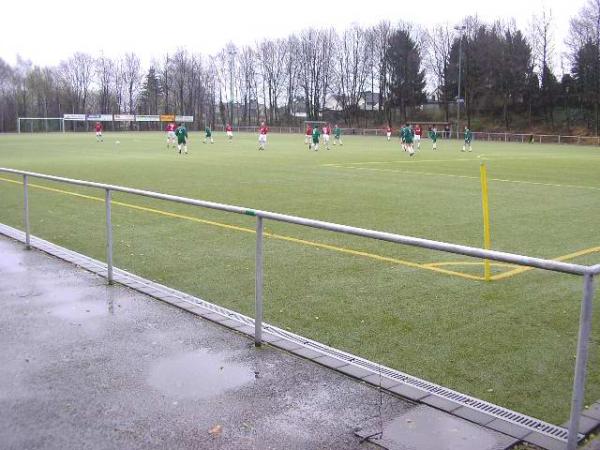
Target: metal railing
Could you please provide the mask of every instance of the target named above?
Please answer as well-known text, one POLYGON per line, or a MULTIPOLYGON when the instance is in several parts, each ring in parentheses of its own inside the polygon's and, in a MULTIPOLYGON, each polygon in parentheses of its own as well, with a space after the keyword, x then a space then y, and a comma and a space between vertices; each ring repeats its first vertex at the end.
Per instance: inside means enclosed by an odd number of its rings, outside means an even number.
POLYGON ((568 274, 583 276, 583 299, 581 303, 577 349, 568 433, 567 450, 574 450, 577 444, 579 420, 583 405, 592 317, 592 306, 594 294, 594 277, 600 274, 600 264, 589 266, 539 258, 491 250, 366 229, 317 220, 207 201, 120 186, 80 180, 6 168, 0 168, 0 172, 21 176, 23 181, 24 209, 24 224, 27 248, 30 249, 30 231, 28 181, 30 177, 80 186, 105 190, 106 232, 106 255, 108 284, 113 284, 113 244, 111 210, 112 192, 119 192, 255 217, 256 221, 255 288, 255 346, 262 346, 263 304, 263 262, 264 220, 270 220, 400 244, 467 256, 485 260, 491 260, 568 274))

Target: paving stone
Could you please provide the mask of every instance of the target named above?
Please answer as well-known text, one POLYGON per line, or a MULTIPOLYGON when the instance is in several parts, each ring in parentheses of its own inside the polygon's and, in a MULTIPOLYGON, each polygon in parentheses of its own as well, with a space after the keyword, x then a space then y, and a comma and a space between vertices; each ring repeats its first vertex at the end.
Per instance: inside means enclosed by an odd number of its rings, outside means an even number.
POLYGON ((566 447, 566 442, 561 440, 555 439, 543 434, 536 432, 532 432, 524 437, 523 440, 530 443, 537 445, 545 449, 550 450, 564 450, 566 447))
POLYGON ((448 412, 451 412, 462 406, 458 403, 435 395, 430 395, 423 398, 419 401, 434 407, 448 412))
POLYGON ((255 328, 251 326, 247 325, 245 325, 241 327, 236 329, 236 331, 240 332, 249 336, 254 337, 255 332, 255 328))
POLYGON ((587 409, 582 410, 582 414, 588 417, 598 420, 600 420, 600 402, 597 402, 593 404, 587 409))
POLYGON ((372 372, 366 369, 350 364, 346 365, 338 368, 337 370, 353 377, 361 379, 371 374, 372 372))
POLYGON ((373 374, 363 378, 363 381, 366 381, 375 386, 380 386, 385 389, 389 389, 400 384, 399 381, 395 380, 382 376, 378 374, 373 374))
POLYGON ((295 354, 303 357, 309 359, 313 359, 324 355, 322 353, 308 348, 303 347, 292 351, 295 354))
MULTIPOLYGON (((600 421, 596 419, 582 414, 579 419, 578 432, 584 434, 588 434, 600 425, 600 421)), ((561 426, 568 429, 569 425, 569 420, 561 426)))
POLYGON ((220 322, 220 324, 226 327, 233 329, 235 329, 243 327, 245 324, 233 319, 227 319, 224 321, 220 322))
POLYGON ((500 419, 496 419, 486 425, 486 427, 493 429, 518 439, 522 439, 531 432, 531 430, 511 423, 500 419))
POLYGON ((431 394, 418 388, 401 383, 389 389, 390 391, 398 394, 403 397, 413 400, 417 401, 431 394))
POLYGON ((337 359, 329 356, 323 356, 313 359, 313 361, 318 362, 318 363, 334 369, 336 369, 343 366, 347 364, 346 362, 337 359))
POLYGON ((426 450, 503 450, 518 442, 515 439, 472 423, 460 418, 425 405, 420 405, 396 417, 380 426, 359 430, 356 434, 363 438, 373 436, 369 441, 385 448, 403 450, 411 449, 426 450))
POLYGON ((222 322, 229 319, 217 313, 214 313, 210 312, 206 314, 201 315, 205 318, 211 321, 216 322, 222 322))
POLYGON ((272 345, 285 350, 292 351, 302 348, 302 346, 301 345, 291 341, 289 341, 285 339, 280 339, 282 340, 274 341, 273 340, 272 345))
POLYGON ((483 412, 464 406, 462 406, 452 412, 452 414, 461 417, 470 421, 478 424, 485 425, 496 419, 490 415, 483 412))
POLYGON ((268 344, 273 344, 276 342, 278 342, 284 340, 280 337, 272 334, 271 333, 263 332, 262 338, 263 342, 270 343, 268 344))

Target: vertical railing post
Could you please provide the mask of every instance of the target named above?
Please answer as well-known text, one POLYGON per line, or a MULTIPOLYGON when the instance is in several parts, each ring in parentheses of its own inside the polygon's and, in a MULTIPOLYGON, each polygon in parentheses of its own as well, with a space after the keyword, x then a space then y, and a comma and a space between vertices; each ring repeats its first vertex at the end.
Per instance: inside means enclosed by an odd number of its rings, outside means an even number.
POLYGON ((110 189, 106 189, 105 192, 106 221, 106 249, 107 271, 108 284, 113 284, 113 242, 112 229, 111 206, 111 201, 112 195, 110 189))
POLYGON ((261 216, 257 216, 256 229, 256 243, 255 266, 255 346, 258 347, 262 345, 263 304, 263 226, 263 219, 261 216))
POLYGON ((581 306, 580 315, 578 341, 573 386, 571 409, 568 434, 567 450, 575 450, 577 446, 579 421, 584 400, 586 371, 588 359, 589 339, 591 329, 592 317, 592 308, 594 292, 594 279, 592 274, 584 274, 583 292, 583 298, 581 306))
POLYGON ((24 221, 25 237, 26 249, 31 250, 30 239, 30 222, 29 211, 28 188, 28 176, 24 174, 23 177, 24 199, 24 221))

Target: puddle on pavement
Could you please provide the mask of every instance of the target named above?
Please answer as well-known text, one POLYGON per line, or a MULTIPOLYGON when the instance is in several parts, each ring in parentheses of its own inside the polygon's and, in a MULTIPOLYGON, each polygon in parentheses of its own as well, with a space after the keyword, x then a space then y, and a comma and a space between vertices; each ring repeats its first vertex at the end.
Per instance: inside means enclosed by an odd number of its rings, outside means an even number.
POLYGON ((221 353, 210 353, 204 349, 162 360, 152 367, 148 380, 148 384, 164 393, 174 397, 198 399, 211 397, 244 385, 255 379, 254 368, 227 360, 229 355, 221 353))

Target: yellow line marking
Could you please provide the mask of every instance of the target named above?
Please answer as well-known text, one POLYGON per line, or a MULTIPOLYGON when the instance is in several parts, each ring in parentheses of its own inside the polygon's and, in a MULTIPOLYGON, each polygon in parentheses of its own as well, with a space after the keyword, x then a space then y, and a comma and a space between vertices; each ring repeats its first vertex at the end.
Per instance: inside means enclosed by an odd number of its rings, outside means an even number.
MULTIPOLYGON (((395 264, 447 274, 467 279, 481 281, 482 277, 435 267, 428 267, 418 263, 351 249, 292 237, 269 232, 265 232, 264 235, 271 238, 329 250, 395 264)), ((195 217, 173 213, 166 211, 113 200, 112 204, 128 208, 195 222, 247 233, 255 233, 254 229, 212 221, 195 217)), ((91 196, 74 192, 31 183, 28 183, 30 187, 100 202, 104 202, 103 198, 91 196)), ((1 177, 1 181, 17 184, 22 184, 22 182, 1 177)))
MULTIPOLYGON (((479 179, 479 177, 467 175, 463 175, 442 173, 428 172, 407 170, 387 169, 360 167, 349 167, 342 164, 337 164, 330 166, 337 168, 355 170, 375 171, 380 172, 390 172, 407 174, 435 176, 440 176, 470 179, 479 179)), ((568 184, 558 184, 538 182, 522 180, 514 180, 498 178, 488 178, 489 181, 501 182, 519 184, 525 184, 551 187, 572 188, 600 191, 600 187, 594 186, 588 186, 568 184)))
MULTIPOLYGON (((458 261, 454 262, 442 262, 423 264, 423 265, 428 267, 451 266, 480 266, 484 264, 484 262, 463 262, 458 261)), ((496 262, 491 262, 491 266, 500 267, 519 267, 513 264, 496 262)))
MULTIPOLYGON (((277 234, 265 231, 264 235, 277 240, 281 240, 352 255, 405 266, 432 271, 471 280, 484 281, 483 277, 445 269, 438 266, 465 265, 480 265, 484 262, 449 262, 427 263, 421 264, 413 262, 332 245, 277 234)), ((218 222, 137 205, 113 200, 112 204, 128 208, 195 222, 247 233, 255 234, 255 229, 218 222)), ((30 187, 104 203, 104 198, 87 195, 36 184, 28 183, 30 187)), ((582 250, 555 258, 553 260, 563 261, 600 251, 600 246, 582 250)), ((491 277, 493 281, 500 280, 534 269, 530 267, 520 267, 491 277)), ((22 185, 21 181, 0 177, 0 181, 22 185)), ((514 265, 502 263, 492 263, 492 265, 514 267, 514 265)))
MULTIPOLYGON (((600 246, 580 250, 569 254, 553 258, 553 260, 558 261, 566 261, 582 256, 598 252, 600 252, 600 246)), ((519 267, 515 269, 491 277, 495 281, 512 277, 519 274, 533 270, 535 269, 531 267, 519 267)))

